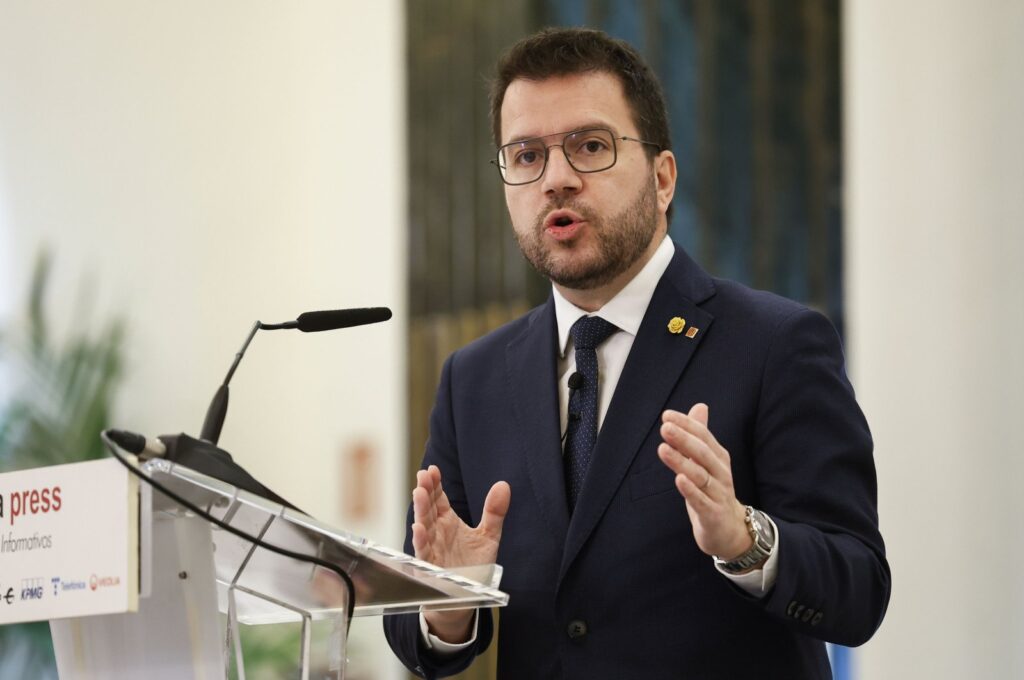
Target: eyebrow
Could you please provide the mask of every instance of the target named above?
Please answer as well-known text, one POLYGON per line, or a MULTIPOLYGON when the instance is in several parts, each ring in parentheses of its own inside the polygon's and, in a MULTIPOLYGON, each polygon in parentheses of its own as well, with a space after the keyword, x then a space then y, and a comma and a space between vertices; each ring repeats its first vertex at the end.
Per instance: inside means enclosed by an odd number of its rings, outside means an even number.
POLYGON ((583 130, 594 129, 606 129, 611 131, 614 137, 619 137, 620 135, 612 125, 603 121, 592 121, 575 126, 569 130, 553 133, 546 135, 525 135, 517 136, 502 144, 501 146, 552 136, 563 135, 569 134, 583 130))

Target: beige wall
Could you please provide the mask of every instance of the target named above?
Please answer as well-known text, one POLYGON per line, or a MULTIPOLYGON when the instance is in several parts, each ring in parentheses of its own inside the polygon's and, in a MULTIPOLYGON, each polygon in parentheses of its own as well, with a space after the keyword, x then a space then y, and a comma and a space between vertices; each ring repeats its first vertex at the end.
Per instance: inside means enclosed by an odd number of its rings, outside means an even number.
POLYGON ((854 0, 845 3, 845 80, 848 348, 854 381, 876 438, 881 520, 893 572, 893 595, 888 615, 877 636, 857 655, 861 678, 1024 678, 1024 546, 1022 484, 1024 480, 1024 360, 1020 348, 1024 330, 1024 223, 1024 4, 1013 0, 910 2, 854 0))
MULTIPOLYGON (((84 280, 93 282, 97 312, 120 311, 130 324, 129 371, 117 412, 120 425, 152 433, 199 430, 206 405, 254 320, 281 321, 311 309, 387 304, 397 315, 389 324, 318 335, 274 333, 257 336, 232 385, 233 397, 221 443, 251 472, 315 515, 397 547, 401 543, 405 436, 405 253, 404 38, 402 2, 139 2, 126 0, 59 2, 0 1, 0 314, 10 315, 23 296, 32 255, 41 243, 49 243, 57 256, 53 303, 60 326, 71 324, 84 280), (343 511, 345 458, 359 441, 368 444, 374 457, 367 479, 374 491, 370 515, 353 519, 343 511)), ((352 669, 363 677, 398 677, 375 620, 357 625, 352 669)))

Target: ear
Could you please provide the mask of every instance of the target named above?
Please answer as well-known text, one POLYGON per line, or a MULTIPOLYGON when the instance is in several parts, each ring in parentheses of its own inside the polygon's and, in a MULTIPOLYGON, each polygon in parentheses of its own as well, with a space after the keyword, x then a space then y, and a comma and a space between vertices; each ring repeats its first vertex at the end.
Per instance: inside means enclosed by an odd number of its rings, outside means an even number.
POLYGON ((657 205, 660 213, 665 214, 673 198, 676 184, 677 170, 674 155, 671 151, 666 150, 659 153, 654 159, 654 170, 656 185, 657 205))

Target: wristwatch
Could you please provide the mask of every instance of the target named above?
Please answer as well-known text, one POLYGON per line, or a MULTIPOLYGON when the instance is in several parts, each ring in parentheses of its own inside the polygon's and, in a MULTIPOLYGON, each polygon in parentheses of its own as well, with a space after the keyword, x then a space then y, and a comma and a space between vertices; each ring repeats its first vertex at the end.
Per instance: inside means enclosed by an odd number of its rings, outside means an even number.
POLYGON ((776 539, 775 532, 772 524, 762 512, 748 505, 745 510, 744 520, 753 541, 752 547, 736 558, 726 561, 714 555, 714 564, 728 574, 740 574, 750 570, 764 561, 771 555, 776 539))

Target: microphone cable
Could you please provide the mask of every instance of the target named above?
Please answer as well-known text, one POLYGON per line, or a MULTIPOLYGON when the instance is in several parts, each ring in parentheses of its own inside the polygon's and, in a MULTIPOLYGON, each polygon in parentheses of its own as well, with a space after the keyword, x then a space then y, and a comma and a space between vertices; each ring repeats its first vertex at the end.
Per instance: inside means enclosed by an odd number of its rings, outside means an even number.
POLYGON ((352 579, 341 567, 315 556, 296 552, 268 543, 237 528, 215 517, 148 476, 117 452, 117 445, 108 437, 108 430, 101 431, 101 437, 110 452, 130 473, 203 519, 240 538, 266 550, 291 559, 312 564, 336 573, 343 581, 347 589, 346 616, 346 639, 348 634, 354 614, 355 598, 355 588, 352 579))

